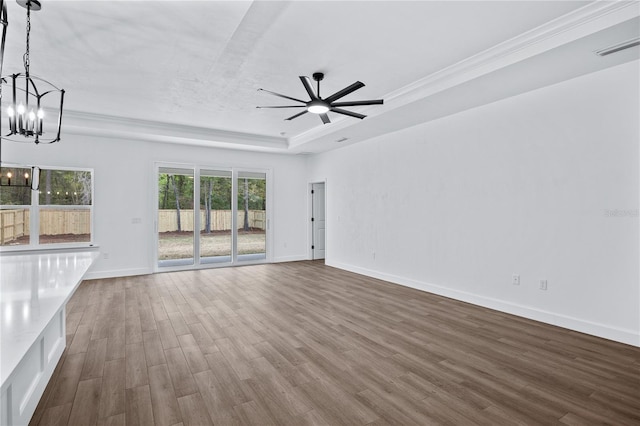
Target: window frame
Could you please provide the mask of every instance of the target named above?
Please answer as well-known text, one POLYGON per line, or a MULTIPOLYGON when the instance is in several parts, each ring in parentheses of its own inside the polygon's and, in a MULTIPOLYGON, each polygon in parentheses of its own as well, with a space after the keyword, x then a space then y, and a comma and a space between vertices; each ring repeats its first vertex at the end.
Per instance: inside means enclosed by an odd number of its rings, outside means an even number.
MULTIPOLYGON (((70 205, 40 204, 40 194, 43 190, 39 185, 37 190, 31 190, 31 205, 16 205, 0 204, 0 211, 14 209, 25 209, 29 211, 29 244, 6 246, 0 245, 0 253, 7 252, 36 251, 63 249, 87 248, 94 247, 94 213, 95 191, 95 174, 93 168, 58 166, 38 166, 40 176, 47 170, 81 172, 89 172, 91 177, 91 183, 90 187, 91 195, 91 204, 87 205, 70 205), (46 244, 40 243, 40 212, 44 210, 53 210, 51 209, 70 210, 88 210, 90 217, 90 238, 88 242, 50 243, 46 244)), ((3 167, 12 168, 30 168, 31 166, 20 164, 4 164, 3 167)))

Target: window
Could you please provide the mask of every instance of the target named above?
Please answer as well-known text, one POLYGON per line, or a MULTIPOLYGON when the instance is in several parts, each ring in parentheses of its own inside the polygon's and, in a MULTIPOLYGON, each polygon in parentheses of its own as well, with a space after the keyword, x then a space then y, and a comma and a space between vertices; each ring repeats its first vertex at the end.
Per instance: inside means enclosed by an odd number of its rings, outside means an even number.
POLYGON ((24 167, 1 167, 0 172, 2 185, 0 189, 0 244, 1 248, 51 248, 59 246, 84 245, 92 242, 93 171, 88 169, 36 168, 35 176, 31 176, 33 169, 24 167), (30 182, 26 181, 27 175, 37 180, 37 184, 30 188, 30 182), (8 175, 13 179, 10 183, 8 175))
POLYGON ((30 245, 30 211, 32 191, 29 187, 31 181, 27 182, 31 173, 31 168, 11 167, 0 167, 0 193, 0 246, 12 245, 13 246, 30 245))

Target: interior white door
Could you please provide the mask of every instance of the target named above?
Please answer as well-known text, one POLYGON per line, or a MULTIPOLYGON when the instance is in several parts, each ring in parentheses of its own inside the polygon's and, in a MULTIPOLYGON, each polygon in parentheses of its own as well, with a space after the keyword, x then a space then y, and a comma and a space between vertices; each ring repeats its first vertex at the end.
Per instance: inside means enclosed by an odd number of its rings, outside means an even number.
POLYGON ((312 245, 313 259, 325 259, 325 183, 314 183, 312 187, 312 245))

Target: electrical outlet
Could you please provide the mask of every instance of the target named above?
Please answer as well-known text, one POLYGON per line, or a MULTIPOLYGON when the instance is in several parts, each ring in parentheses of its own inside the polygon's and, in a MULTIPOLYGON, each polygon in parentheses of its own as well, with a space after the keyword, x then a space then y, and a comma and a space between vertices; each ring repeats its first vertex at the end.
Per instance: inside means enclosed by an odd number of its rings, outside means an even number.
POLYGON ((547 280, 540 280, 539 282, 539 286, 540 290, 546 291, 547 289, 547 280))
POLYGON ((109 253, 103 253, 103 259, 109 259, 109 253))
POLYGON ((520 276, 517 274, 513 274, 512 277, 512 284, 515 285, 520 285, 520 276))

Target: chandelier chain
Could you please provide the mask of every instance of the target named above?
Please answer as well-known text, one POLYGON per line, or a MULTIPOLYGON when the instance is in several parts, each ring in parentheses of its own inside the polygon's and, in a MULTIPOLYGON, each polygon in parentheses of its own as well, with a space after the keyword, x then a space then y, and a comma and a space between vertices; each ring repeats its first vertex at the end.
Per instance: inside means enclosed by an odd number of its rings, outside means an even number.
POLYGON ((30 10, 31 12, 30 3, 27 6, 27 12, 26 35, 26 49, 25 53, 23 57, 24 65, 27 78, 29 75, 30 57, 29 59, 30 47, 30 31, 31 27, 30 16, 30 10))

